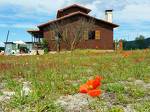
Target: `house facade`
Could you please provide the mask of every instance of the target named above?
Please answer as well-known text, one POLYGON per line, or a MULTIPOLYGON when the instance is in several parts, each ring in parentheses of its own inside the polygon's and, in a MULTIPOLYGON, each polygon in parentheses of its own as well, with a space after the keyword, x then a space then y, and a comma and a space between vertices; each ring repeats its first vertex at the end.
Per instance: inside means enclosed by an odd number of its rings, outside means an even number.
MULTIPOLYGON (((75 28, 76 28, 77 25, 80 25, 79 21, 84 18, 84 19, 89 20, 93 20, 94 22, 92 26, 92 29, 83 31, 82 38, 78 44, 77 43, 76 48, 81 49, 96 49, 109 50, 113 50, 114 48, 113 38, 114 28, 118 27, 119 26, 113 23, 112 22, 112 10, 106 10, 105 12, 106 16, 106 20, 99 19, 91 16, 88 14, 92 11, 90 9, 83 7, 75 4, 68 7, 58 10, 57 14, 56 19, 40 25, 38 25, 39 30, 28 30, 28 34, 29 32, 33 37, 33 42, 40 42, 41 39, 44 38, 48 41, 48 47, 50 51, 56 51, 57 49, 56 33, 58 35, 54 26, 54 24, 58 24, 57 25, 61 24, 61 28, 64 29, 62 33, 68 35, 68 41, 72 39, 74 35, 70 35, 71 31, 69 31, 69 27, 67 26, 71 26, 75 28), (68 31, 67 29, 68 27, 68 31)), ((66 42, 60 41, 60 49, 63 50, 69 50, 69 48, 66 42)))

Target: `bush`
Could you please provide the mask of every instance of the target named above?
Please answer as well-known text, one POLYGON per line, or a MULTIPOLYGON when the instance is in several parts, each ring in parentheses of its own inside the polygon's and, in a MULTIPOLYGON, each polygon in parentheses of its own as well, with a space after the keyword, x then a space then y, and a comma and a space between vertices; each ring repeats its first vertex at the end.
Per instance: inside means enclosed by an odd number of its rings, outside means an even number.
POLYGON ((44 53, 47 54, 49 50, 48 49, 48 41, 45 39, 43 39, 41 45, 42 43, 42 48, 44 49, 44 53))

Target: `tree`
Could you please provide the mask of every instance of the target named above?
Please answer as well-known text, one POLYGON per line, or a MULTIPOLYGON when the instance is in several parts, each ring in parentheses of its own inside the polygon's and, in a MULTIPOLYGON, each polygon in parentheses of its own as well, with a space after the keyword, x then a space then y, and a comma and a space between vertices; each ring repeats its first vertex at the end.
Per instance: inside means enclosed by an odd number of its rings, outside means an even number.
POLYGON ((144 49, 145 47, 145 40, 144 42, 145 37, 141 35, 138 37, 136 37, 135 41, 138 48, 140 49, 144 49))
POLYGON ((122 40, 123 44, 123 50, 124 50, 128 49, 126 47, 127 42, 124 38, 124 40, 122 40))
POLYGON ((93 29, 95 22, 93 18, 88 19, 86 18, 80 17, 78 21, 75 24, 69 23, 69 20, 65 22, 61 21, 62 22, 57 22, 53 23, 50 27, 52 28, 56 35, 55 34, 55 38, 57 46, 57 50, 60 51, 60 45, 62 42, 65 43, 70 50, 74 50, 79 43, 80 43, 83 38, 84 33, 89 31, 93 29))
POLYGON ((48 41, 45 39, 43 39, 41 45, 42 43, 42 48, 44 49, 44 53, 48 53, 48 41))

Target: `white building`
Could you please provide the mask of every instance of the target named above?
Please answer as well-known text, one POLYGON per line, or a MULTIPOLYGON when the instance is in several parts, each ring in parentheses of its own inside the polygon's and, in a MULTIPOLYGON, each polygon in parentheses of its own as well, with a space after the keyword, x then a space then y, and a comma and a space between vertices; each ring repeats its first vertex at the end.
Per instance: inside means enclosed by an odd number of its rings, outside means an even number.
POLYGON ((5 53, 7 55, 19 54, 20 52, 20 48, 24 48, 27 50, 24 52, 29 53, 32 51, 33 47, 33 43, 31 42, 27 42, 17 41, 15 42, 8 42, 4 44, 6 44, 5 53))

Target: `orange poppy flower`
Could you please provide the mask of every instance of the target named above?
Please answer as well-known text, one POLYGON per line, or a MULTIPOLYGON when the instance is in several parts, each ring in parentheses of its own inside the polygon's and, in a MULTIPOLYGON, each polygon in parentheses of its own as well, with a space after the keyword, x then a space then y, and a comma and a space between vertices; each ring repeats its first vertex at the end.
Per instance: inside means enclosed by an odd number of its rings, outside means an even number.
POLYGON ((102 78, 98 76, 93 80, 86 81, 88 82, 86 83, 89 87, 89 89, 95 89, 100 86, 101 86, 101 82, 102 78))
POLYGON ((101 82, 102 78, 103 77, 97 76, 95 79, 87 81, 86 84, 81 85, 79 90, 81 94, 82 93, 87 93, 91 96, 93 97, 98 96, 100 95, 101 91, 96 89, 100 86, 101 86, 101 82))
POLYGON ((90 90, 88 91, 88 95, 93 96, 91 97, 95 97, 100 96, 101 92, 100 90, 94 89, 95 90, 90 90))
POLYGON ((80 91, 79 89, 80 93, 87 93, 88 91, 88 85, 85 84, 80 86, 80 91))

